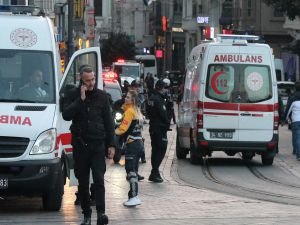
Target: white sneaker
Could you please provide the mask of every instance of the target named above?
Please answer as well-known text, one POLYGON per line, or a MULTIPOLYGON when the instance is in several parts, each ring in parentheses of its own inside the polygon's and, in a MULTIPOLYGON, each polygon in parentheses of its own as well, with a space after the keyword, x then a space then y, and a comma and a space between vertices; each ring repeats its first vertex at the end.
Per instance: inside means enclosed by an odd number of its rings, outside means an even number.
POLYGON ((142 203, 138 196, 136 196, 131 198, 122 204, 127 207, 132 207, 138 205, 140 205, 142 203))

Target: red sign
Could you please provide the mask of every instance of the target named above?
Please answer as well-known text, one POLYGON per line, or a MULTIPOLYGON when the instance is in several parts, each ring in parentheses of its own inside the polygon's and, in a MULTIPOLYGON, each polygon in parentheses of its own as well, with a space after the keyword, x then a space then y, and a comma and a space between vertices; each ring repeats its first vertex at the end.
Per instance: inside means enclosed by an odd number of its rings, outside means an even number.
POLYGON ((156 58, 163 58, 163 50, 156 50, 156 58))

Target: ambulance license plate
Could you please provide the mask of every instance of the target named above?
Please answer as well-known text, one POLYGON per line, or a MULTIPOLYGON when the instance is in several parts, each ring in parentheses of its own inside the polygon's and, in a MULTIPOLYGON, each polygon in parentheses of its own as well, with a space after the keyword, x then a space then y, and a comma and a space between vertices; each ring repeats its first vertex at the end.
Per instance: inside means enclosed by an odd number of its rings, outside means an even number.
POLYGON ((0 189, 7 189, 8 187, 8 179, 6 178, 0 178, 0 189))
POLYGON ((233 132, 217 131, 211 131, 210 134, 210 138, 215 139, 232 139, 233 137, 233 132))

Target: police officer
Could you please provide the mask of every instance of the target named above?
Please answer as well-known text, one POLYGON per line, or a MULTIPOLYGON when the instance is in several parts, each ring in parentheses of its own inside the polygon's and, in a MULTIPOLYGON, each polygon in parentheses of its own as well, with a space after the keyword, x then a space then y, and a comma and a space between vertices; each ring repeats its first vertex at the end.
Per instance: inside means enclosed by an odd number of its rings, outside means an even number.
POLYGON ((113 158, 114 152, 114 131, 113 122, 107 95, 102 90, 98 90, 95 85, 96 81, 95 75, 91 67, 85 65, 80 72, 81 85, 77 88, 72 89, 67 92, 64 100, 63 111, 63 118, 68 121, 72 120, 72 124, 70 128, 72 135, 73 154, 76 176, 79 182, 79 193, 82 211, 84 215, 84 219, 81 225, 91 225, 91 215, 92 211, 90 205, 89 180, 90 171, 91 169, 94 183, 95 196, 97 213, 97 225, 103 225, 108 223, 108 219, 105 213, 105 197, 104 176, 106 169, 105 158, 107 146, 108 148, 108 158, 113 158))
POLYGON ((167 113, 166 108, 164 97, 164 83, 161 79, 156 82, 155 88, 147 103, 147 112, 149 116, 150 122, 149 131, 151 139, 151 145, 152 149, 151 160, 152 169, 149 177, 149 181, 160 183, 164 181, 163 180, 160 175, 159 168, 160 165, 165 156, 168 142, 167 137, 167 131, 169 128, 169 121, 167 113))

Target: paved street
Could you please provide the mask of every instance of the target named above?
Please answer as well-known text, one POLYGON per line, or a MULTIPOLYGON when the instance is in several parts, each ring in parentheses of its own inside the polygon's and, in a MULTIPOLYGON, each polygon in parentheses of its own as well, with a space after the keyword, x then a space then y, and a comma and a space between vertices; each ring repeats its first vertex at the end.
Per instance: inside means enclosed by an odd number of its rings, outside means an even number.
MULTIPOLYGON (((176 138, 175 125, 172 125, 173 131, 168 133, 169 143, 167 154, 161 168, 163 177, 166 181, 161 184, 150 183, 147 179, 151 168, 150 161, 150 140, 148 134, 148 127, 146 124, 145 128, 147 164, 140 164, 140 174, 144 175, 146 179, 139 183, 140 194, 143 204, 135 208, 126 208, 121 204, 126 200, 128 189, 128 185, 125 179, 125 170, 123 164, 123 160, 118 166, 109 162, 106 175, 107 214, 109 215, 111 225, 130 225, 134 224, 145 225, 186 224, 223 225, 259 224, 263 225, 276 224, 299 224, 300 218, 299 211, 300 207, 296 206, 279 204, 238 197, 233 196, 202 189, 188 185, 179 180, 176 174, 176 160, 174 160, 174 154, 176 138)), ((81 209, 73 205, 76 187, 66 187, 64 196, 63 206, 60 212, 43 212, 40 200, 16 199, 0 200, 0 224, 40 224, 47 225, 54 224, 58 225, 65 224, 80 224, 81 216, 81 209)), ((292 168, 299 168, 300 164, 296 163, 292 156, 289 160, 294 162, 292 168)), ((96 212, 93 215, 93 224, 96 224, 96 212)), ((291 151, 285 148, 284 151, 291 151)))

